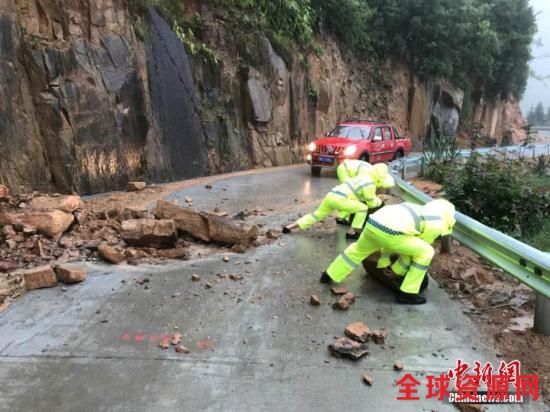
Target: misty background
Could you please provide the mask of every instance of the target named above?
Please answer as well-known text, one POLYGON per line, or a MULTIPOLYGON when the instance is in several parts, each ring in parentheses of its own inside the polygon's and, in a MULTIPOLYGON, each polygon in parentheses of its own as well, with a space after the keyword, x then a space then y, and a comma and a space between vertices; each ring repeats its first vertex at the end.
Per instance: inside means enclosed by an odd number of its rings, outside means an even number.
POLYGON ((535 76, 543 78, 539 79, 532 76, 529 78, 525 92, 520 104, 521 109, 524 116, 528 114, 530 108, 536 106, 538 102, 542 102, 545 109, 550 106, 550 0, 530 0, 530 3, 536 15, 538 31, 535 37, 535 41, 532 47, 532 54, 534 58, 530 63, 530 67, 535 76))

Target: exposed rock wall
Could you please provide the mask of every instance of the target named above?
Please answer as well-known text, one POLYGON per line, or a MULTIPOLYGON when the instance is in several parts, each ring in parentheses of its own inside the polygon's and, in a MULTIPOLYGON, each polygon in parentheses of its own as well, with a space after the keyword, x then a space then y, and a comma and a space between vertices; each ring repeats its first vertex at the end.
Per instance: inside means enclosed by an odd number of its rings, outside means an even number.
MULTIPOLYGON (((379 119, 391 121, 402 133, 409 134, 418 149, 424 137, 456 133, 464 95, 440 80, 421 81, 402 64, 390 61, 371 67, 343 53, 332 39, 326 38, 319 40, 324 52, 320 57, 312 53, 303 59, 295 55, 291 66, 277 54, 268 40, 260 33, 251 32, 243 39, 234 38, 229 18, 197 1, 185 1, 183 12, 193 14, 198 12, 205 21, 202 40, 217 56, 216 62, 189 53, 163 18, 152 9, 145 19, 149 34, 144 42, 136 38, 129 14, 123 0, 2 0, 0 4, 0 181, 17 193, 20 187, 86 194, 121 188, 130 180, 164 181, 250 168, 301 162, 306 145, 313 138, 332 128, 339 121, 349 119, 379 119)), ((510 96, 506 101, 474 102, 470 123, 483 125, 486 134, 502 142, 515 142, 522 138, 522 119, 516 101, 510 96)))

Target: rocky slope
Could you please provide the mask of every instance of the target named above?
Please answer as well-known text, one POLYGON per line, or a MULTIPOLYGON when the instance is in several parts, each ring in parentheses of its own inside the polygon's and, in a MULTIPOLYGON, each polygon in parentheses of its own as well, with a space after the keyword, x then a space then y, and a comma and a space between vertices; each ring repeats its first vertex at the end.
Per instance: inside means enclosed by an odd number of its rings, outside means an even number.
MULTIPOLYGON (((221 10, 214 11, 195 1, 184 1, 183 13, 199 13, 204 21, 202 39, 215 54, 216 61, 188 53, 168 23, 153 9, 143 20, 148 34, 143 42, 137 38, 125 2, 117 0, 3 0, 0 8, 0 181, 15 193, 34 190, 87 194, 122 188, 128 180, 167 181, 248 168, 302 162, 304 148, 312 137, 331 128, 337 121, 350 118, 378 118, 390 120, 403 132, 410 134, 418 147, 425 136, 432 134, 455 134, 464 100, 471 97, 441 81, 422 81, 401 64, 390 61, 380 67, 370 67, 344 54, 331 39, 319 40, 324 52, 319 56, 312 53, 301 61, 296 55, 291 68, 275 53, 271 44, 261 33, 249 33, 244 41, 233 37, 230 21, 221 10)), ((524 137, 520 128, 523 121, 515 99, 511 96, 505 100, 493 102, 475 101, 466 122, 483 125, 484 132, 498 141, 518 141, 524 137)))

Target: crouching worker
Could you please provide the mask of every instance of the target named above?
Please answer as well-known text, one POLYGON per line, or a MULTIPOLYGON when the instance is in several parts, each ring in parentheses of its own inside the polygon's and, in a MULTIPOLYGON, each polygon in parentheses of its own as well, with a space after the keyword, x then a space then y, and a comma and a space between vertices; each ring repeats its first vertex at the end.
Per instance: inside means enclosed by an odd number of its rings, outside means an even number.
POLYGON ((436 199, 423 206, 407 203, 386 206, 370 216, 363 232, 356 243, 352 244, 332 262, 328 269, 322 275, 320 281, 324 283, 340 282, 367 257, 378 251, 383 252, 377 266, 380 268, 389 266, 391 262, 389 256, 393 253, 400 254, 399 259, 392 265, 392 269, 396 274, 404 277, 397 295, 397 302, 407 304, 421 304, 426 303, 426 299, 419 295, 420 288, 429 266, 435 253, 431 244, 440 236, 450 235, 455 223, 454 215, 455 211, 454 205, 443 199, 436 199))
POLYGON ((376 194, 377 188, 387 188, 395 186, 394 179, 389 175, 387 166, 384 164, 376 164, 369 173, 357 176, 335 187, 326 195, 321 204, 315 212, 306 215, 289 225, 283 227, 283 233, 290 233, 291 230, 297 227, 303 230, 308 228, 329 216, 333 211, 344 212, 355 215, 351 224, 353 232, 346 234, 346 238, 357 239, 363 227, 370 209, 375 210, 383 205, 382 201, 376 194))
MULTIPOLYGON (((337 176, 340 183, 344 183, 349 180, 357 176, 368 173, 373 166, 369 163, 365 161, 353 159, 346 159, 337 167, 336 172, 337 176)), ((351 221, 353 220, 353 216, 351 216, 346 212, 340 211, 336 219, 336 223, 341 225, 350 226, 351 221)))

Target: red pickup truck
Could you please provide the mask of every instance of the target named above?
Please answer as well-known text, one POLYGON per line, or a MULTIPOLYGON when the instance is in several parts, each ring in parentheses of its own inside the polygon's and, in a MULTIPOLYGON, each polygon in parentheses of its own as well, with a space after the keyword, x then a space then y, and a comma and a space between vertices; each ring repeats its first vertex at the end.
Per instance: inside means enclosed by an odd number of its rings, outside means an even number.
POLYGON ((311 165, 311 171, 313 175, 319 175, 322 167, 335 168, 345 159, 360 159, 373 164, 381 162, 391 161, 409 154, 411 150, 411 139, 401 137, 393 126, 385 122, 371 121, 340 122, 332 131, 310 143, 306 157, 307 162, 311 165))

